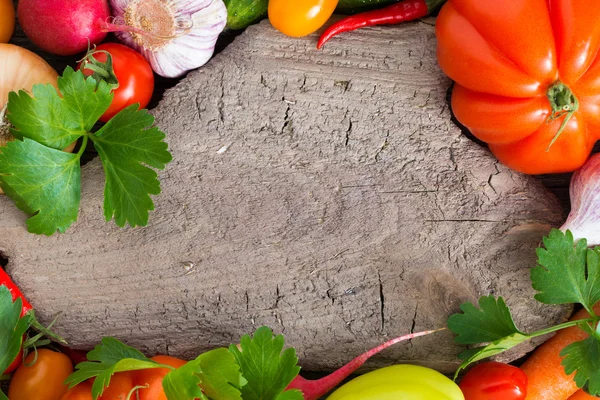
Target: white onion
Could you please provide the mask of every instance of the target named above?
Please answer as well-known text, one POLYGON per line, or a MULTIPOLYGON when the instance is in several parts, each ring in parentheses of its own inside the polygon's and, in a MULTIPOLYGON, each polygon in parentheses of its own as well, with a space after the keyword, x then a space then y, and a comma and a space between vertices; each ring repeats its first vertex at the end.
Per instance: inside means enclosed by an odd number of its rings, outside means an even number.
POLYGON ((571 210, 566 221, 560 229, 563 231, 570 230, 573 235, 575 240, 586 239, 589 246, 600 245, 600 154, 595 154, 577 171, 574 174, 571 180, 569 189, 571 204, 571 210))
POLYGON ((107 24, 107 30, 114 31, 119 40, 143 54, 150 63, 154 71, 161 76, 170 78, 182 76, 188 71, 202 66, 212 57, 218 37, 225 27, 227 18, 227 10, 223 0, 110 0, 115 21, 111 24, 107 24))

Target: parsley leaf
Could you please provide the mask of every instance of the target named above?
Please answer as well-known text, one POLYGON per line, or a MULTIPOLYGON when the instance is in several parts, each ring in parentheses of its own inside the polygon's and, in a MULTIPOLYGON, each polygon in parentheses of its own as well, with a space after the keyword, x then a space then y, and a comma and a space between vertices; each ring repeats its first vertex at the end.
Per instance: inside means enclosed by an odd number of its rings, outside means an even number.
POLYGON ((82 72, 68 67, 58 81, 59 93, 53 85, 34 85, 31 95, 23 91, 9 93, 7 118, 13 126, 11 130, 17 139, 0 150, 0 186, 16 203, 19 209, 29 214, 35 214, 27 220, 28 230, 33 233, 51 235, 57 231, 63 232, 77 219, 81 193, 80 158, 90 138, 93 142, 100 156, 106 175, 104 214, 108 221, 114 216, 116 224, 122 227, 128 223, 133 227, 147 224, 149 211, 155 208, 150 196, 160 194, 160 186, 156 172, 151 168, 162 169, 172 158, 164 142, 165 134, 152 125, 155 119, 144 110, 137 111, 137 105, 133 105, 121 111, 98 131, 92 132, 94 125, 110 105, 113 97, 110 87, 106 82, 98 82, 92 77, 85 77, 82 72), (78 154, 67 154, 60 151, 81 138, 82 142, 78 154))
POLYGON ((51 235, 57 231, 64 232, 77 218, 80 201, 81 185, 79 159, 77 155, 67 153, 47 147, 35 141, 26 138, 22 141, 16 140, 8 143, 4 149, 0 150, 0 185, 6 194, 14 200, 17 207, 28 214, 36 214, 27 220, 28 230, 33 233, 51 235))
POLYGON ((237 346, 231 345, 229 350, 235 357, 238 364, 241 368, 243 376, 247 379, 248 383, 242 387, 242 396, 244 400, 303 400, 302 392, 296 390, 284 391, 287 387, 298 374, 301 368, 297 366, 298 359, 293 348, 289 348, 282 352, 284 345, 284 335, 273 336, 273 332, 267 327, 259 327, 252 338, 247 335, 242 336, 240 343, 241 351, 237 346))
POLYGON ((167 149, 167 144, 163 141, 165 134, 152 125, 155 118, 144 110, 137 110, 137 105, 132 105, 121 111, 95 134, 90 137, 94 143, 102 162, 106 176, 104 207, 105 216, 108 221, 114 216, 116 224, 122 228, 127 222, 132 228, 138 225, 145 226, 148 221, 148 211, 153 210, 154 206, 149 194, 160 194, 160 183, 157 178, 157 173, 143 164, 162 170, 172 158, 167 149))
POLYGON ((560 354, 564 358, 562 362, 566 374, 569 375, 575 372, 574 380, 578 387, 582 388, 588 382, 588 392, 596 396, 600 395, 600 337, 596 332, 585 340, 573 343, 565 347, 560 354))
POLYGON ((532 287, 540 292, 534 296, 538 301, 548 304, 558 304, 581 303, 589 312, 596 302, 600 301, 600 259, 597 250, 587 248, 587 242, 583 239, 574 244, 573 236, 569 230, 565 233, 553 228, 548 237, 544 237, 545 248, 537 248, 538 265, 531 270, 532 287))
POLYGON ((199 399, 204 400, 242 400, 240 389, 246 382, 242 375, 233 355, 226 348, 220 348, 202 354, 197 358, 181 367, 168 373, 163 379, 163 387, 168 399, 187 400, 199 399))
POLYGON ((0 285, 0 373, 7 369, 18 355, 22 345, 23 336, 31 324, 32 317, 29 313, 21 317, 22 305, 22 301, 19 297, 13 302, 11 293, 6 286, 0 285))
POLYGON ((477 344, 487 342, 493 342, 514 334, 524 334, 515 325, 509 310, 502 297, 496 298, 490 295, 481 297, 479 300, 480 309, 476 308, 472 303, 465 303, 460 306, 463 313, 455 314, 449 317, 447 323, 450 330, 458 335, 455 339, 457 343, 466 344, 477 344))
POLYGON ((79 363, 76 367, 76 371, 71 374, 67 379, 65 383, 72 387, 90 378, 96 377, 92 386, 92 395, 95 400, 102 394, 104 387, 108 386, 112 375, 117 372, 154 368, 162 368, 166 366, 157 363, 149 359, 137 350, 124 344, 116 339, 109 337, 105 337, 94 349, 87 354, 87 359, 90 361, 79 363))
POLYGON ((87 78, 79 71, 74 71, 71 67, 67 67, 62 76, 58 78, 58 87, 62 96, 60 96, 54 86, 47 84, 34 85, 32 91, 33 97, 24 91, 14 92, 9 93, 8 108, 8 120, 15 127, 12 131, 15 137, 20 138, 27 137, 47 146, 60 150, 66 147, 91 130, 100 117, 110 106, 113 96, 107 83, 103 82, 98 83, 92 78, 87 78))

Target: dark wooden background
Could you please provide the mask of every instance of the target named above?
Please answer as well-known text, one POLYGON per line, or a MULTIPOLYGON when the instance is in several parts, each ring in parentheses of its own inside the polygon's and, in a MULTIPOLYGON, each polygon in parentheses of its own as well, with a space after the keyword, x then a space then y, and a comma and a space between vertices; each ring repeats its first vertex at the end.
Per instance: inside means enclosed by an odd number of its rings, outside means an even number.
MULTIPOLYGON (((59 73, 68 65, 75 66, 78 60, 82 55, 66 57, 55 56, 40 50, 28 40, 17 22, 16 30, 10 42, 27 48, 37 53, 47 60, 59 73)), ((566 216, 570 209, 570 205, 568 189, 571 173, 565 173, 563 174, 541 175, 537 176, 547 188, 557 196, 564 209, 566 216)), ((155 90, 154 95, 148 107, 150 109, 156 106, 162 98, 164 91, 178 83, 180 79, 168 79, 155 75, 155 90)), ((219 52, 232 42, 242 31, 225 31, 220 37, 216 45, 215 54, 219 52)), ((94 157, 96 154, 91 144, 84 156, 84 162, 94 157)), ((105 41, 117 41, 110 34, 105 41)), ((466 132, 466 136, 473 137, 466 132)), ((600 150, 597 145, 596 151, 600 150)), ((15 0, 15 6, 18 0, 15 0)))

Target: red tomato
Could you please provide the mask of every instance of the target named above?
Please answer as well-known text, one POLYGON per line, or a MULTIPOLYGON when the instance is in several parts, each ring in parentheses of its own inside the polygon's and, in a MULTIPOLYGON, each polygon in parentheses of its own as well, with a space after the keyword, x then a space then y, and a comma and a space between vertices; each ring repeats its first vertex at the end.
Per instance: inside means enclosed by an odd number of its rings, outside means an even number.
POLYGON ((600 50, 600 9, 596 0, 531 0, 505 1, 449 0, 442 8, 436 21, 437 57, 441 69, 456 82, 452 96, 452 107, 457 119, 479 139, 488 143, 491 151, 502 163, 518 171, 531 174, 566 172, 574 171, 583 165, 600 135, 600 57, 596 57, 600 50))
MULTIPOLYGON (((165 375, 171 371, 165 368, 155 368, 153 369, 149 369, 134 371, 134 382, 135 386, 148 386, 147 388, 143 388, 138 390, 139 400, 167 400, 167 399, 162 386, 162 381, 165 375)), ((172 357, 163 355, 160 355, 150 358, 159 363, 171 366, 177 368, 186 364, 186 361, 172 357)))
POLYGON ((59 399, 62 400, 93 400, 91 393, 92 387, 92 383, 88 381, 83 382, 72 388, 59 399))
POLYGON ((512 365, 496 362, 484 362, 470 369, 460 382, 459 386, 465 396, 465 400, 524 400, 526 397, 527 381, 527 377, 522 370, 512 365))
POLYGON ((26 366, 33 362, 36 353, 29 354, 25 359, 22 365, 18 367, 11 380, 9 388, 8 396, 10 400, 58 400, 67 392, 68 386, 63 383, 68 376, 73 372, 73 367, 71 361, 66 355, 46 349, 39 349, 37 352, 37 360, 32 366, 26 366))
POLYGON ((289 36, 296 37, 305 36, 314 32, 324 25, 325 23, 333 13, 338 3, 338 0, 270 0, 268 6, 268 14, 269 20, 274 27, 281 32, 289 36))
MULTIPOLYGON (((114 97, 111 105, 107 111, 103 114, 100 120, 106 122, 120 111, 128 106, 136 103, 140 103, 140 108, 146 107, 151 99, 154 88, 154 75, 151 67, 147 60, 139 53, 132 49, 124 45, 116 43, 106 43, 96 47, 93 57, 100 62, 105 62, 107 57, 102 51, 110 53, 112 57, 114 72, 119 82, 119 87, 113 91, 114 97)), ((93 74, 92 70, 88 69, 83 65, 83 61, 77 68, 82 69, 84 74, 89 76, 93 74)))

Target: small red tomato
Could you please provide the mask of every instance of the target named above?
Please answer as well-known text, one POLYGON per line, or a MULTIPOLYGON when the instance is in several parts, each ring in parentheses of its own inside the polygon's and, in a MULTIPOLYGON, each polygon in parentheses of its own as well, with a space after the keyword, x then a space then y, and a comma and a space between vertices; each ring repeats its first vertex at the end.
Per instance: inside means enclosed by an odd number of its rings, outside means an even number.
POLYGON ((511 365, 498 362, 485 362, 475 366, 468 371, 460 382, 459 386, 465 396, 465 400, 524 400, 526 397, 527 382, 527 377, 523 371, 517 367, 511 365))
MULTIPOLYGON (((103 52, 108 52, 112 58, 114 73, 120 85, 113 91, 114 97, 110 106, 100 119, 101 122, 106 122, 123 109, 132 104, 139 103, 141 108, 146 107, 150 101, 154 90, 154 75, 151 67, 147 60, 138 52, 124 45, 116 43, 107 43, 97 46, 92 52, 91 56, 100 62, 105 62, 108 56, 103 52)), ((86 60, 78 65, 85 75, 89 76, 95 73, 90 69, 85 67, 86 60)))

